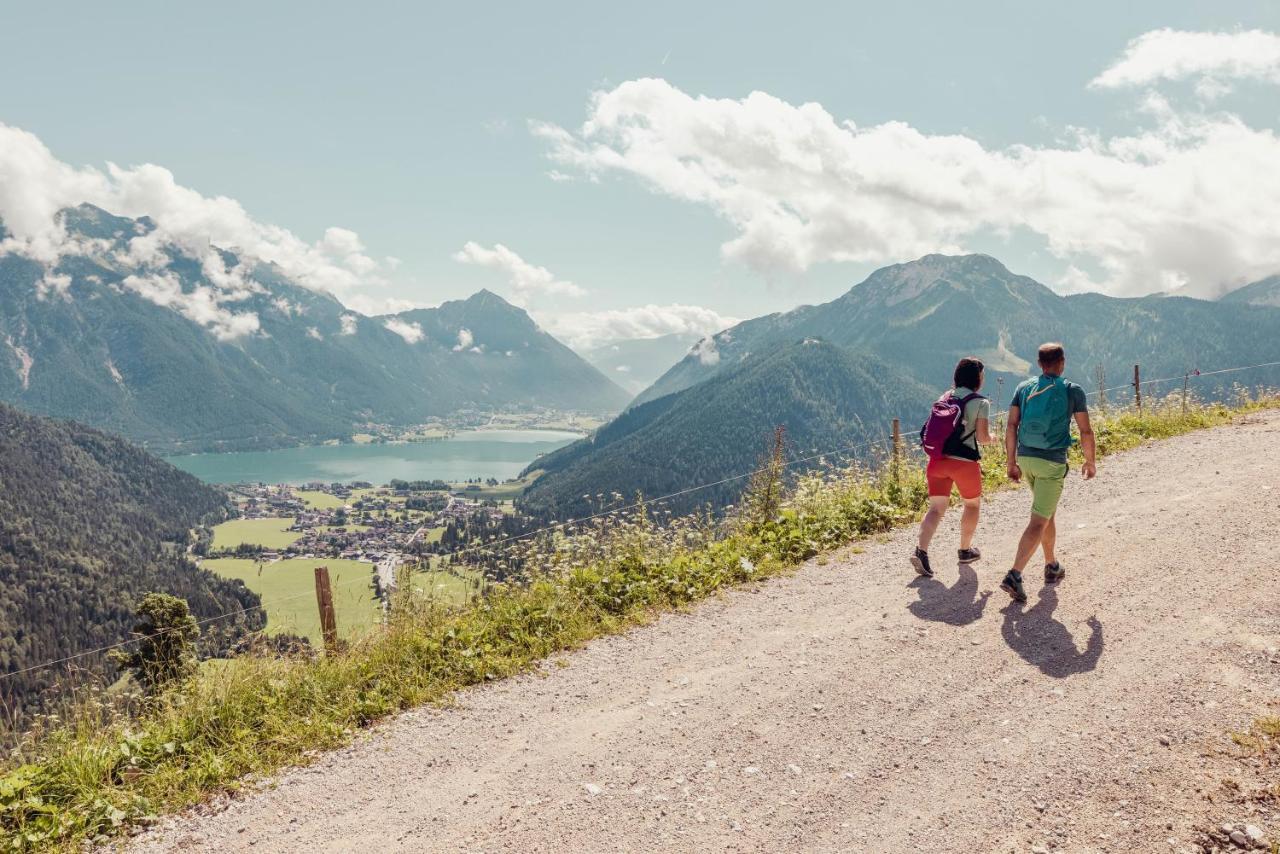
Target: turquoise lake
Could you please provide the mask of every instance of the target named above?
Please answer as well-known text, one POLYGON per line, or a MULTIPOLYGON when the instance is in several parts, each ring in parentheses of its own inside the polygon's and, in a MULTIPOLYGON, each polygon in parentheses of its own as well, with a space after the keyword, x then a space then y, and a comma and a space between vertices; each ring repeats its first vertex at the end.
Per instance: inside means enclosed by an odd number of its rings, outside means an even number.
POLYGON ((198 454, 170 457, 167 461, 209 483, 222 484, 257 482, 288 484, 363 481, 381 485, 393 479, 461 481, 471 478, 511 479, 542 454, 555 450, 581 437, 577 433, 543 430, 479 430, 459 433, 453 438, 432 442, 310 446, 268 451, 198 454))

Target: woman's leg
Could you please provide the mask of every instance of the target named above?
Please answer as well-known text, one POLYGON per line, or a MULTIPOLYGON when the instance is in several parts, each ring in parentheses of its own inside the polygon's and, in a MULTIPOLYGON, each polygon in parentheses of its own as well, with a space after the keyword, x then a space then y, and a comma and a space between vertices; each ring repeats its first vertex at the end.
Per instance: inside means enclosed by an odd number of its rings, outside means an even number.
POLYGON ((970 499, 964 499, 962 515, 960 526, 960 549, 966 550, 972 547, 973 539, 979 523, 981 506, 981 496, 970 499))
POLYGON ((921 524, 918 544, 920 549, 926 552, 940 522, 945 514, 949 504, 949 496, 929 496, 929 508, 921 524))

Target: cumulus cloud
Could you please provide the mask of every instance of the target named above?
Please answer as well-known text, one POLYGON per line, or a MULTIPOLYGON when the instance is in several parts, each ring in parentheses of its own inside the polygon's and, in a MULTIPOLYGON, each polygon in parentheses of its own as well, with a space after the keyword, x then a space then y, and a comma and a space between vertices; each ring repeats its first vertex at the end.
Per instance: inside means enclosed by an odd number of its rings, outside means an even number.
POLYGON ((536 296, 564 296, 577 297, 585 295, 586 291, 572 282, 557 279, 553 273, 544 267, 533 265, 504 245, 497 244, 487 249, 474 241, 468 241, 461 250, 452 256, 458 263, 471 264, 498 270, 506 274, 508 281, 514 292, 513 302, 523 305, 536 296))
POLYGON ((385 320, 383 324, 386 329, 398 335, 411 345, 420 342, 424 337, 424 332, 419 324, 415 322, 409 322, 402 319, 393 317, 385 320))
POLYGON ((260 325, 258 315, 248 312, 234 312, 222 305, 221 294, 212 287, 198 286, 190 291, 184 291, 178 278, 170 273, 154 273, 146 276, 128 275, 122 282, 123 287, 158 305, 172 309, 193 322, 205 327, 220 340, 227 341, 258 331, 260 325))
POLYGON ((63 210, 87 202, 117 215, 132 217, 150 216, 156 229, 130 239, 123 260, 132 266, 157 267, 165 263, 164 250, 170 247, 200 261, 215 288, 245 291, 254 288, 245 270, 221 270, 221 256, 212 247, 221 247, 258 261, 275 264, 295 282, 346 299, 369 287, 384 286, 383 265, 366 254, 357 234, 345 229, 329 228, 320 240, 310 244, 282 227, 253 219, 237 201, 223 196, 208 197, 178 184, 170 170, 150 163, 127 168, 108 163, 105 169, 72 166, 57 159, 35 135, 0 123, 0 218, 11 235, 0 244, 0 253, 17 252, 52 266, 65 254, 84 254, 85 245, 68 233, 58 214, 63 210))
POLYGON ((460 328, 457 337, 457 342, 452 349, 455 352, 459 352, 468 351, 478 353, 483 352, 483 346, 475 345, 473 332, 466 328, 460 328))
POLYGON ((65 300, 70 300, 70 288, 72 281, 69 275, 47 272, 37 284, 36 289, 37 299, 42 301, 48 299, 51 295, 55 295, 65 300))
POLYGON ((345 335, 353 335, 357 332, 358 324, 358 319, 357 315, 348 313, 340 316, 340 334, 345 335))
POLYGON ((309 327, 307 331, 307 336, 315 340, 323 340, 323 335, 318 328, 314 327, 309 327))
POLYGON ((721 357, 714 337, 709 336, 699 341, 692 349, 690 353, 698 358, 700 363, 707 366, 713 366, 719 363, 721 357))
POLYGON ((738 323, 740 319, 720 314, 713 309, 692 305, 676 304, 660 305, 650 304, 625 309, 551 314, 538 313, 538 322, 558 338, 576 349, 588 349, 612 341, 651 338, 673 333, 710 334, 738 323))
POLYGON ((1163 81, 1195 79, 1201 81, 1200 92, 1207 95, 1221 95, 1230 89, 1227 81, 1249 79, 1280 84, 1280 35, 1259 30, 1231 32, 1207 32, 1181 31, 1164 28, 1142 34, 1129 42, 1122 56, 1094 79, 1089 85, 1099 88, 1116 88, 1151 85, 1163 81))
POLYGON ((771 276, 793 274, 823 262, 891 263, 933 252, 961 252, 975 235, 1030 233, 1041 236, 1051 254, 1076 268, 1072 286, 1130 295, 1180 287, 1193 295, 1209 296, 1280 270, 1280 169, 1280 140, 1271 128, 1253 128, 1237 115, 1178 109, 1159 96, 1144 100, 1140 128, 1115 138, 1076 130, 1067 143, 1042 147, 1019 145, 994 150, 963 134, 928 134, 897 120, 865 127, 835 118, 817 103, 792 104, 760 91, 735 100, 689 95, 662 79, 639 79, 593 95, 586 122, 574 132, 547 123, 532 126, 558 166, 593 176, 624 174, 638 179, 657 193, 709 208, 734 226, 737 235, 721 247, 723 256, 771 276))

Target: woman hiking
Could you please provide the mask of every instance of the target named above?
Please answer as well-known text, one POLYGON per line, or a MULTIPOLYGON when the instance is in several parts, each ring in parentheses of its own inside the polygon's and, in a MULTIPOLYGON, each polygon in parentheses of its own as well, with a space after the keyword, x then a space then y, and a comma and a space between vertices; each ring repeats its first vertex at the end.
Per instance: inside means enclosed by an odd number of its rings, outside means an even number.
POLYGON ((958 490, 963 503, 958 559, 961 564, 971 563, 981 558, 980 550, 972 545, 979 520, 982 488, 979 445, 995 442, 989 431, 990 401, 978 393, 984 382, 984 364, 974 356, 959 359, 953 374, 953 387, 938 400, 921 433, 922 443, 930 458, 926 471, 930 506, 921 524, 918 544, 910 560, 917 573, 930 578, 934 576, 928 553, 929 546, 939 524, 948 509, 953 486, 958 490))

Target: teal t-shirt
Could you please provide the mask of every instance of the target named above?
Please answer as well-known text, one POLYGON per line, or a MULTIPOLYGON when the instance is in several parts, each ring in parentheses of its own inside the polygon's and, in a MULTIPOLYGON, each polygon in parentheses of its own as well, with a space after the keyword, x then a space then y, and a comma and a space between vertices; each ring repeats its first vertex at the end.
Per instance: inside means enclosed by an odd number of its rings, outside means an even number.
POLYGON ((1059 463, 1066 463, 1068 451, 1073 442, 1070 427, 1074 414, 1087 411, 1087 396, 1082 387, 1065 380, 1043 375, 1023 381, 1015 390, 1010 408, 1023 408, 1028 395, 1046 388, 1055 380, 1064 384, 1067 390, 1066 403, 1060 413, 1054 413, 1052 425, 1048 432, 1050 448, 1027 447, 1020 440, 1017 447, 1017 455, 1040 458, 1059 463))

